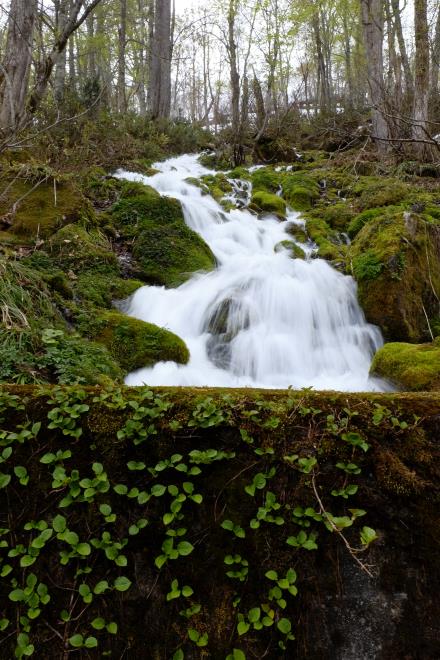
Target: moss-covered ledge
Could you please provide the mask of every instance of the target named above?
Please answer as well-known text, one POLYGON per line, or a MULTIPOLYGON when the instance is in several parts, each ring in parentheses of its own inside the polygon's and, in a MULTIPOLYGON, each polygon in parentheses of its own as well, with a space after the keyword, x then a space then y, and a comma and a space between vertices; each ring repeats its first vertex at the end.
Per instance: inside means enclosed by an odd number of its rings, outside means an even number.
POLYGON ((360 394, 191 388, 104 388, 5 386, 0 387, 0 597, 4 608, 0 616, 0 656, 57 659, 74 650, 79 658, 119 657, 173 659, 266 657, 275 658, 437 658, 440 654, 440 557, 438 552, 440 519, 440 397, 434 393, 360 394))

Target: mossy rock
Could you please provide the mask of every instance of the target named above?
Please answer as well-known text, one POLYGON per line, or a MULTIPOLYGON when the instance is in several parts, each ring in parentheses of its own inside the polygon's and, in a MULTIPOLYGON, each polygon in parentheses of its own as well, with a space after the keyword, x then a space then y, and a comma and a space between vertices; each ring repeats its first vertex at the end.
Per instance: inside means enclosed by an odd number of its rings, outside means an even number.
POLYGON ((215 258, 211 250, 199 235, 188 227, 183 221, 169 225, 144 227, 136 238, 133 248, 133 253, 141 269, 142 277, 148 282, 169 287, 176 287, 186 281, 196 271, 211 271, 215 266, 215 258))
POLYGON ((288 233, 295 238, 298 242, 302 243, 306 243, 309 238, 306 231, 305 226, 297 224, 293 222, 289 222, 291 223, 287 223, 285 228, 288 233))
POLYGON ((0 226, 3 222, 6 229, 4 239, 9 235, 16 235, 23 242, 31 242, 35 237, 46 238, 65 225, 81 220, 95 223, 94 213, 90 203, 73 183, 69 181, 58 182, 54 185, 53 181, 42 183, 36 187, 36 181, 24 181, 19 179, 12 183, 6 179, 2 185, 3 189, 10 185, 0 201, 0 226), (14 204, 18 204, 15 211, 14 204))
POLYGON ((70 224, 60 230, 50 238, 46 247, 54 263, 65 271, 71 270, 75 273, 86 272, 95 272, 119 274, 119 264, 108 240, 98 229, 88 231, 83 227, 77 224, 70 224))
MULTIPOLYGON (((372 209, 368 209, 353 217, 348 226, 347 230, 348 236, 352 239, 356 236, 366 223, 379 216, 384 214, 384 208, 374 208, 372 209)), ((394 210, 397 207, 390 207, 394 210)))
POLYGON ((138 289, 145 283, 135 279, 124 279, 110 274, 93 273, 85 272, 79 274, 77 279, 74 283, 75 296, 88 305, 104 308, 110 308, 115 300, 123 300, 131 296, 138 289))
POLYGON ((178 336, 163 328, 125 315, 117 311, 109 311, 99 314, 97 318, 91 320, 88 334, 95 340, 105 345, 111 354, 125 372, 129 372, 144 367, 150 366, 160 361, 173 361, 185 365, 189 360, 189 351, 184 342, 178 336))
POLYGON ((313 205, 319 198, 319 187, 315 180, 310 176, 303 172, 297 172, 295 173, 289 173, 284 176, 282 186, 283 196, 289 205, 296 211, 305 211, 311 209, 313 205))
POLYGON ((112 208, 112 219, 126 241, 130 240, 133 245, 133 254, 137 261, 138 269, 136 276, 149 283, 174 287, 184 283, 195 271, 209 271, 215 267, 215 258, 209 247, 199 235, 188 227, 185 223, 180 202, 175 199, 161 196, 154 190, 137 183, 135 188, 126 187, 123 198, 112 208))
POLYGON ((152 188, 136 182, 130 182, 124 189, 122 193, 121 198, 114 206, 111 211, 112 220, 116 227, 128 237, 132 237, 136 235, 139 228, 147 224, 153 223, 168 224, 183 221, 182 209, 180 203, 175 199, 159 195, 159 193, 152 188))
POLYGON ((273 167, 263 167, 255 170, 250 173, 253 191, 261 191, 269 193, 277 193, 281 186, 282 177, 281 173, 275 171, 273 167))
POLYGON ((227 173, 227 177, 230 179, 251 180, 252 180, 252 176, 248 169, 245 168, 240 166, 235 168, 227 173))
POLYGON ((202 193, 202 195, 206 195, 210 194, 210 190, 208 186, 199 179, 198 179, 194 177, 189 177, 185 179, 185 182, 196 187, 200 189, 202 193))
POLYGON ((312 217, 306 219, 306 230, 311 239, 318 247, 317 256, 326 260, 339 262, 345 260, 347 249, 346 245, 342 244, 338 237, 338 233, 331 229, 323 219, 312 217))
POLYGON ((360 211, 373 208, 396 205, 402 202, 409 194, 411 190, 408 185, 396 179, 386 178, 366 177, 362 177, 358 184, 354 188, 355 194, 360 195, 357 204, 360 211))
POLYGON ((343 232, 347 232, 349 226, 355 216, 355 212, 349 203, 339 201, 326 206, 322 208, 317 206, 313 210, 313 214, 315 214, 322 218, 332 229, 343 232))
POLYGON ((226 176, 222 173, 218 173, 214 175, 206 175, 202 176, 200 180, 201 184, 206 186, 208 192, 215 200, 219 202, 226 194, 231 193, 233 189, 226 176))
POLYGON ((301 259, 305 259, 306 257, 304 250, 298 245, 295 242, 287 240, 283 240, 275 246, 275 252, 279 252, 285 250, 289 251, 289 256, 294 259, 297 258, 301 259))
POLYGON ((274 194, 265 192, 260 190, 253 193, 249 208, 258 212, 269 213, 275 214, 278 218, 284 219, 286 215, 286 202, 280 197, 274 194))
POLYGON ((97 167, 93 167, 81 173, 80 178, 80 182, 81 188, 87 198, 91 200, 96 207, 104 208, 116 202, 121 193, 124 183, 121 179, 108 175, 104 169, 97 167))
POLYGON ((440 339, 438 338, 434 343, 430 343, 417 345, 405 343, 387 343, 375 354, 370 373, 389 379, 407 391, 421 391, 440 390, 440 339))
POLYGON ((422 215, 401 211, 388 213, 384 208, 384 213, 369 220, 356 236, 349 250, 349 257, 353 273, 358 283, 358 296, 368 321, 379 326, 388 340, 418 342, 429 339, 429 329, 426 317, 434 317, 438 312, 438 299, 440 295, 440 227, 428 220, 422 215))

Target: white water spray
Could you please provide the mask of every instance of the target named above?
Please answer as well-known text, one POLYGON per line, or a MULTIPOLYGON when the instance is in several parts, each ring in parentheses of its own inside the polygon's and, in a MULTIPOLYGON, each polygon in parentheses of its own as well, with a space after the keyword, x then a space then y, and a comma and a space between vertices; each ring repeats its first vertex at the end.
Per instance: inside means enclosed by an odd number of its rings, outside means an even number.
MULTIPOLYGON (((191 354, 188 366, 165 361, 129 374, 126 380, 127 385, 162 385, 285 388, 309 387, 348 391, 386 390, 386 384, 368 376, 372 355, 382 344, 380 330, 366 322, 356 298, 356 286, 353 278, 341 274, 322 259, 292 259, 286 248, 275 252, 281 241, 294 240, 286 230, 288 223, 305 225, 296 212, 289 212, 286 224, 271 216, 259 219, 244 209, 226 213, 216 201, 184 180, 211 172, 200 165, 196 156, 185 155, 154 166, 162 171, 151 177, 120 171, 118 176, 150 185, 162 194, 181 200, 186 223, 203 237, 216 256, 218 266, 213 272, 196 274, 177 289, 149 286, 140 288, 129 301, 125 311, 130 315, 166 328, 177 334, 186 342, 191 354)), ((309 257, 314 247, 301 245, 309 257)))

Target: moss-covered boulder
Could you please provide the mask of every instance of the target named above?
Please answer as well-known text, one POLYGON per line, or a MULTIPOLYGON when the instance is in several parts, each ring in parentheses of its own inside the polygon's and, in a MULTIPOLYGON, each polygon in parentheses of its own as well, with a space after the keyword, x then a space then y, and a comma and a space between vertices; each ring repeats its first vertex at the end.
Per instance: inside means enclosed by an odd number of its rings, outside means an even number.
POLYGON ((216 201, 220 201, 226 194, 231 193, 233 189, 225 174, 221 173, 218 173, 214 175, 206 175, 202 176, 200 180, 202 186, 206 186, 208 194, 210 194, 216 201))
POLYGON ((31 175, 3 180, 2 187, 5 191, 2 195, 0 201, 0 240, 7 242, 33 242, 36 237, 45 239, 62 226, 82 219, 93 220, 94 214, 91 204, 70 180, 62 179, 57 181, 41 172, 38 176, 35 172, 31 175))
POLYGON ((215 258, 209 247, 199 235, 187 226, 184 220, 181 205, 176 199, 160 196, 155 190, 141 184, 126 186, 123 196, 113 208, 111 213, 114 224, 125 240, 129 241, 138 266, 137 276, 147 282, 168 287, 178 286, 188 279, 195 271, 211 271, 215 265, 215 258))
POLYGON ((309 238, 306 231, 305 226, 292 222, 286 223, 286 231, 292 236, 300 243, 306 243, 309 238))
POLYGON ((316 217, 322 218, 331 228, 340 232, 346 232, 356 214, 352 207, 348 202, 338 201, 330 204, 321 206, 319 205, 315 207, 311 213, 316 217))
POLYGON ((286 202, 280 197, 274 194, 261 191, 255 191, 252 196, 251 203, 249 208, 258 212, 275 214, 278 218, 284 219, 286 215, 286 202))
POLYGON ((119 266, 117 258, 107 238, 99 230, 95 229, 88 231, 83 227, 77 224, 70 224, 56 232, 48 242, 46 247, 56 265, 66 270, 72 270, 75 274, 83 271, 119 274, 119 266))
POLYGON ((251 172, 251 176, 252 186, 254 191, 261 191, 269 193, 276 193, 280 190, 282 178, 282 174, 275 171, 273 167, 260 167, 251 172))
POLYGON ((358 233, 349 250, 349 257, 352 272, 358 283, 359 300, 369 321, 380 326, 386 338, 391 340, 418 342, 429 339, 429 329, 426 317, 435 317, 438 313, 438 301, 440 297, 440 226, 420 214, 400 211, 396 212, 384 210, 384 213, 370 219, 358 233))
POLYGON ((150 366, 160 361, 173 361, 185 365, 189 359, 189 351, 183 340, 173 333, 163 328, 125 315, 117 311, 111 311, 101 313, 95 318, 90 320, 88 335, 96 341, 105 345, 113 357, 126 373, 143 367, 150 366))
POLYGON ((339 262, 345 261, 347 251, 347 247, 341 240, 338 233, 331 229, 324 220, 316 217, 308 217, 306 223, 306 229, 309 236, 318 247, 317 256, 330 261, 339 262))
POLYGON ((319 187, 314 178, 303 172, 287 173, 283 178, 282 187, 283 197, 292 208, 297 211, 305 211, 311 208, 316 200, 319 199, 319 187))
POLYGON ((368 209, 399 204, 409 195, 411 189, 408 185, 398 179, 373 177, 361 177, 359 182, 354 187, 354 192, 358 196, 357 205, 360 211, 368 209))
POLYGON ((370 373, 389 379, 406 391, 421 391, 440 390, 440 337, 433 343, 417 345, 406 343, 387 343, 375 354, 370 373))

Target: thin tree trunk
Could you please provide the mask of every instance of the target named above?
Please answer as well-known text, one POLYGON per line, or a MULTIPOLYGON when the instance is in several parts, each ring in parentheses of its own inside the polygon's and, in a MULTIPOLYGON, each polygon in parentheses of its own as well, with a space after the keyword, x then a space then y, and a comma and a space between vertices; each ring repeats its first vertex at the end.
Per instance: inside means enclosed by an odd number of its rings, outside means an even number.
POLYGON ((127 109, 126 88, 126 66, 125 62, 126 56, 126 40, 127 18, 127 0, 120 0, 120 10, 118 32, 118 68, 117 91, 117 97, 118 111, 121 113, 125 113, 127 109))
POLYGON ((439 86, 440 64, 440 7, 437 11, 437 18, 432 49, 431 80, 430 88, 431 92, 432 105, 434 113, 433 120, 438 120, 440 113, 440 91, 439 86))
POLYGON ((401 58, 402 66, 404 73, 405 84, 407 95, 412 98, 414 83, 409 60, 407 53, 403 32, 401 20, 401 16, 399 2, 401 0, 391 0, 391 5, 393 13, 395 29, 401 58))
POLYGON ((22 126, 26 118, 25 103, 29 80, 32 57, 32 49, 37 10, 37 0, 12 0, 10 8, 5 58, 1 64, 0 79, 1 83, 0 88, 1 103, 0 110, 0 126, 5 135, 11 135, 22 126))
MULTIPOLYGON (((56 66, 54 80, 54 96, 57 102, 61 103, 64 97, 66 76, 66 50, 64 50, 56 66)), ((62 32, 67 21, 68 13, 68 4, 69 0, 59 0, 57 8, 56 17, 57 33, 59 34, 62 32)))

